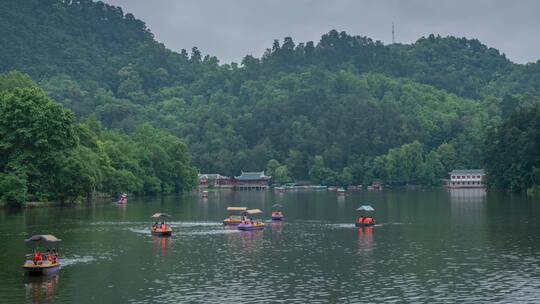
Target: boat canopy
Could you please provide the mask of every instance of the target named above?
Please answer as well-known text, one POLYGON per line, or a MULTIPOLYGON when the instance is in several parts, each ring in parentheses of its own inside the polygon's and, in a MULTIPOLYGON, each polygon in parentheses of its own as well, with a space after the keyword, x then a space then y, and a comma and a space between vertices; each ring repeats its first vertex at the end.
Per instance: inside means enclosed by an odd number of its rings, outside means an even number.
POLYGON ((262 214, 263 212, 259 209, 250 209, 246 211, 246 213, 251 215, 258 214, 262 214))
POLYGON ((31 242, 42 241, 54 243, 59 242, 62 240, 57 238, 53 235, 49 235, 51 234, 47 235, 34 235, 27 239, 25 239, 25 242, 31 242))
POLYGON ((275 204, 271 207, 278 208, 283 208, 283 205, 282 205, 278 203, 276 204, 275 204))
POLYGON ((230 211, 245 211, 249 209, 246 207, 227 207, 227 209, 225 210, 230 211))
POLYGON ((374 211, 374 208, 369 205, 363 205, 361 206, 355 210, 359 211, 374 211))
POLYGON ((155 218, 167 218, 171 217, 171 215, 166 213, 156 213, 150 217, 155 218))

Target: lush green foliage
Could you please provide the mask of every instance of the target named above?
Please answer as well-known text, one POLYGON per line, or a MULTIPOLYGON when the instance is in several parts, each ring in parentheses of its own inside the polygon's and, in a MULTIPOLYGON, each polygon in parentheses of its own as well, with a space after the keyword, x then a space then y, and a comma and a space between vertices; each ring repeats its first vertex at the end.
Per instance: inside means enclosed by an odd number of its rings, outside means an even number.
MULTIPOLYGON (((144 193, 179 191, 191 183, 187 148, 175 138, 184 139, 200 171, 234 175, 243 170, 268 170, 278 183, 302 179, 328 184, 356 184, 378 179, 394 184, 436 184, 453 168, 482 168, 486 130, 496 128, 516 107, 535 104, 540 88, 539 63, 524 65, 514 64, 496 50, 481 44, 479 40, 429 35, 410 45, 399 44, 385 45, 372 39, 333 30, 322 36, 319 42, 296 43, 290 37, 274 42, 261 58, 246 55, 241 64, 219 64, 215 57, 203 56, 197 48, 176 54, 155 41, 143 22, 115 7, 89 0, 4 0, 0 5, 0 71, 20 70, 30 75, 54 99, 73 111, 83 122, 75 128, 81 143, 66 154, 64 170, 80 171, 86 174, 71 177, 69 181, 87 187, 75 191, 88 193, 90 189, 113 192, 123 189, 144 193), (86 117, 95 117, 106 128, 118 131, 107 131, 95 120, 86 117), (152 132, 164 140, 152 140, 152 132), (171 170, 179 170, 179 176, 171 176, 171 170)), ((0 82, 0 87, 27 87, 28 77, 11 75, 0 82)), ((24 174, 9 176, 15 179, 26 178, 24 174)))
POLYGON ((96 191, 107 192, 113 194, 123 191, 146 194, 181 192, 190 189, 194 186, 196 171, 190 164, 189 154, 184 143, 170 134, 147 125, 143 125, 130 135, 107 131, 96 120, 88 119, 75 126, 72 112, 55 103, 42 89, 38 88, 25 76, 19 73, 11 73, 7 75, 0 75, 0 157, 0 199, 13 205, 17 205, 27 200, 47 200, 72 201, 82 196, 89 196, 96 191))
POLYGON ((504 123, 499 127, 491 131, 487 139, 486 164, 486 168, 488 172, 488 182, 492 187, 505 189, 538 191, 540 188, 540 101, 532 106, 526 106, 516 109, 504 123))

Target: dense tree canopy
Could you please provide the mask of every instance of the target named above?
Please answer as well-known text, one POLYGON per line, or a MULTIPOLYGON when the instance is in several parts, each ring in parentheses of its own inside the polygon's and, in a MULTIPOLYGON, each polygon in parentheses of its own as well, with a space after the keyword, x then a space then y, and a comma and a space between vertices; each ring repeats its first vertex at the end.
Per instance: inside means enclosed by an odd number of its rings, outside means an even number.
POLYGON ((518 190, 528 190, 540 193, 540 102, 532 106, 526 106, 516 109, 504 123, 497 128, 492 130, 487 138, 486 164, 486 168, 488 172, 488 181, 490 185, 496 188, 518 190))
MULTIPOLYGON (((79 144, 70 145, 61 162, 63 170, 86 172, 69 180, 86 188, 75 191, 81 193, 93 189, 106 192, 129 191, 148 193, 179 191, 192 183, 193 169, 189 160, 202 172, 236 175, 242 170, 270 170, 277 183, 306 179, 326 184, 357 184, 379 179, 392 184, 437 184, 454 168, 482 168, 487 129, 496 129, 516 108, 538 104, 540 82, 539 63, 523 65, 512 63, 504 55, 474 39, 428 35, 411 44, 385 45, 369 38, 332 30, 322 36, 319 42, 296 42, 290 37, 275 42, 261 57, 246 56, 240 64, 220 64, 215 57, 204 55, 194 46, 190 51, 172 52, 156 41, 144 23, 117 7, 90 0, 7 0, 0 3, 0 73, 16 69, 26 73, 55 100, 74 112, 79 123, 72 123, 79 144)), ((29 77, 19 73, 0 75, 0 90, 12 90, 3 95, 5 100, 20 99, 31 93, 44 100, 50 98, 37 89, 13 91, 22 87, 35 86, 29 77)), ((9 176, 13 183, 34 177, 26 171, 9 176)), ((28 193, 37 191, 29 186, 28 193)))
POLYGON ((142 125, 129 135, 108 131, 95 119, 87 119, 75 125, 73 114, 54 101, 41 89, 37 87, 25 76, 16 72, 0 76, 0 200, 16 205, 28 200, 58 200, 63 202, 76 200, 81 197, 89 196, 96 191, 114 194, 124 191, 143 194, 176 193, 191 189, 195 183, 196 170, 191 164, 186 145, 180 140, 164 131, 156 129, 148 125, 142 125))

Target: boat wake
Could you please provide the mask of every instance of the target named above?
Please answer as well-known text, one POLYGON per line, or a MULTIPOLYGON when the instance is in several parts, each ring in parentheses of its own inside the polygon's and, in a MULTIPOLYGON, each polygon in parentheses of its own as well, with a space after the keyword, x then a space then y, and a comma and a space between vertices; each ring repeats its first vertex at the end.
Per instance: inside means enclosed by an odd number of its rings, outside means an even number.
POLYGON ((237 229, 223 229, 221 230, 215 230, 201 231, 185 232, 181 232, 177 234, 184 235, 212 235, 231 234, 238 233, 241 231, 237 229))
POLYGON ((62 267, 78 264, 83 264, 92 262, 96 260, 94 257, 90 256, 76 256, 75 254, 75 256, 68 258, 61 258, 60 260, 62 267))
POLYGON ((173 227, 181 228, 198 227, 207 227, 218 226, 222 226, 222 223, 220 222, 169 222, 169 224, 173 227))
POLYGON ((346 229, 355 228, 355 224, 353 223, 349 223, 345 224, 343 223, 341 224, 328 224, 327 226, 331 228, 338 229, 346 229))
POLYGON ((129 230, 135 233, 142 234, 150 235, 150 229, 151 228, 147 227, 143 229, 141 228, 129 228, 129 230))

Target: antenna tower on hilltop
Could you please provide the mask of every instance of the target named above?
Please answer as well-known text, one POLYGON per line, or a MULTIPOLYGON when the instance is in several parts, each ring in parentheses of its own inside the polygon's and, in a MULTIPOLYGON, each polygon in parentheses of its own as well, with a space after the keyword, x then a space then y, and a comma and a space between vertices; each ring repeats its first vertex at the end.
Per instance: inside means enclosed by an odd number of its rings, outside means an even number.
POLYGON ((395 29, 394 22, 392 22, 392 44, 396 43, 395 42, 395 29))

